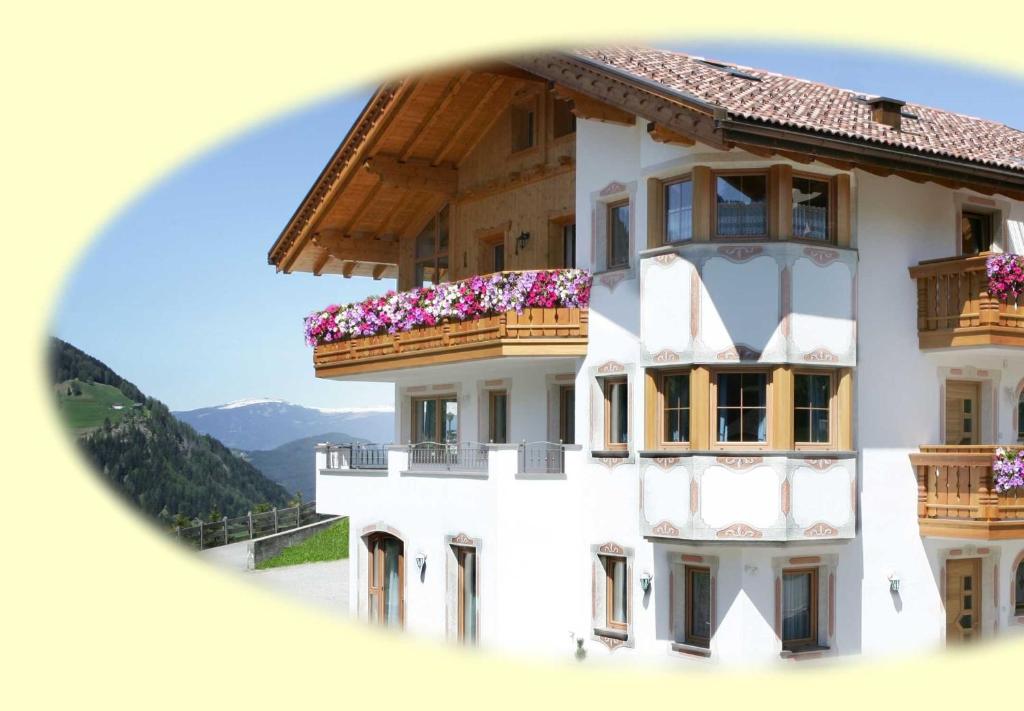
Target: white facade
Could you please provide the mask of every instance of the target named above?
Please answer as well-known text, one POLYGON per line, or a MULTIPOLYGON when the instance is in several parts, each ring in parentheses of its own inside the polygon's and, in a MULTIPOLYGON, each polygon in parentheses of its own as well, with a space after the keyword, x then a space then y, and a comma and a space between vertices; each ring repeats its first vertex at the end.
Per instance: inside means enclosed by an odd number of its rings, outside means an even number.
MULTIPOLYGON (((973 194, 854 170, 851 175, 852 239, 849 249, 792 242, 693 243, 647 250, 648 180, 680 174, 694 164, 716 168, 762 168, 785 160, 656 143, 644 129, 580 120, 577 129, 576 210, 577 266, 594 269, 587 358, 512 358, 412 369, 395 374, 396 443, 410 442, 412 398, 441 393, 457 397, 459 440, 485 442, 487 390, 501 388, 509 395, 509 442, 557 441, 559 385, 575 384, 575 445, 566 451, 564 474, 518 474, 516 445, 494 446, 484 472, 410 471, 406 449, 393 448, 385 471, 327 468, 327 452, 317 454, 317 501, 320 512, 351 516, 351 614, 368 617, 368 534, 386 530, 404 542, 404 627, 411 633, 440 639, 457 637, 453 542, 477 547, 479 642, 483 647, 567 657, 582 637, 588 658, 676 664, 767 664, 789 658, 779 638, 780 576, 784 568, 813 568, 817 574, 817 637, 813 655, 889 654, 937 647, 944 639, 943 572, 947 557, 980 557, 982 637, 1024 629, 1011 603, 1014 572, 1024 539, 985 542, 921 537, 917 517, 917 483, 908 456, 923 444, 942 443, 942 387, 947 377, 981 382, 981 442, 1015 442, 1017 397, 1024 374, 1024 354, 1012 348, 974 348, 925 353, 918 344, 916 287, 907 267, 957 253, 960 205, 973 194), (645 454, 645 371, 668 364, 727 367, 741 362, 852 370, 852 448, 845 452, 712 452, 677 457, 645 454), (711 571, 713 633, 706 654, 679 642, 687 560, 711 571), (604 634, 604 593, 598 578, 602 550, 628 558, 628 624, 624 633, 604 634), (631 249, 629 269, 601 272, 602 203, 630 199, 631 249), (628 378, 630 445, 624 453, 605 451, 601 378, 611 374, 628 378), (899 593, 890 592, 890 577, 899 579, 899 593)), ((1024 252, 1024 204, 977 195, 1000 211, 1003 246, 1024 252)), ((829 176, 840 172, 822 164, 791 164, 795 169, 829 176)))

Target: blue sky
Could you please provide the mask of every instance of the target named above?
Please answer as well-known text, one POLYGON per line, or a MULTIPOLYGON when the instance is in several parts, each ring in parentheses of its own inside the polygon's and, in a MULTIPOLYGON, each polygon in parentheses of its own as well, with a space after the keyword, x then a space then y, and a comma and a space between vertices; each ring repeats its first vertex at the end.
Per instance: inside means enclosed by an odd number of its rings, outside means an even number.
MULTIPOLYGON (((366 407, 392 404, 390 385, 316 380, 302 333, 302 316, 317 307, 356 300, 394 287, 393 281, 277 273, 266 262, 267 251, 368 98, 370 88, 330 99, 259 126, 173 172, 131 203, 98 235, 68 279, 52 323, 53 333, 100 359, 148 393, 176 409, 188 409, 254 397, 275 397, 315 407, 366 407)), ((1018 77, 904 57, 826 48, 718 42, 689 42, 664 47, 965 113, 1024 128, 1024 85, 1018 77)))

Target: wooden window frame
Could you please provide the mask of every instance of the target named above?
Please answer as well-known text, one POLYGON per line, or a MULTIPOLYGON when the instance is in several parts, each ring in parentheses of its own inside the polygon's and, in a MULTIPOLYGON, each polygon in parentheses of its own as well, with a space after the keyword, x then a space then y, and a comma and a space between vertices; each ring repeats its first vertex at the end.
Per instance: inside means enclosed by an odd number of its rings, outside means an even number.
POLYGON ((646 423, 648 431, 647 447, 651 449, 670 451, 691 449, 694 438, 694 381, 691 368, 658 368, 648 370, 647 406, 644 410, 649 416, 646 423), (689 427, 686 440, 682 442, 669 442, 665 436, 665 417, 666 413, 664 392, 666 377, 685 376, 687 380, 689 397, 686 408, 689 412, 689 427))
POLYGON ((626 555, 617 555, 599 554, 599 560, 605 573, 605 624, 607 629, 625 632, 628 628, 631 615, 630 582, 629 575, 629 561, 626 555), (622 561, 625 588, 624 592, 625 612, 626 619, 620 622, 613 619, 614 583, 613 567, 609 563, 613 561, 622 561))
POLYGON ((772 238, 773 208, 777 188, 770 169, 762 169, 742 169, 712 170, 710 178, 710 208, 711 212, 710 227, 710 237, 712 241, 726 241, 749 242, 767 241, 772 238), (718 178, 728 176, 764 176, 766 184, 765 207, 765 220, 766 230, 763 234, 755 235, 719 235, 718 229, 717 182, 718 178))
POLYGON ((487 390, 488 408, 488 442, 494 443, 507 444, 509 439, 509 420, 510 406, 509 391, 506 389, 494 389, 492 390, 487 390), (496 416, 497 405, 496 401, 498 396, 504 396, 505 422, 505 434, 504 441, 498 442, 495 436, 496 432, 496 416))
POLYGON ((540 148, 540 134, 539 127, 541 116, 539 98, 535 95, 515 102, 509 108, 509 136, 510 156, 520 156, 540 148), (530 145, 525 147, 517 148, 515 142, 515 111, 525 111, 533 114, 530 145))
MULTIPOLYGON (((447 277, 446 281, 450 281, 452 274, 451 254, 453 241, 452 236, 452 210, 449 202, 432 214, 428 221, 413 239, 413 278, 414 286, 418 287, 422 286, 422 281, 417 282, 417 273, 420 266, 433 266, 436 276, 439 270, 439 262, 443 257, 447 262, 447 277), (433 253, 427 257, 420 257, 416 254, 417 240, 431 223, 433 226, 433 253), (448 246, 443 252, 440 245, 441 223, 441 215, 447 210, 448 246)), ((435 280, 431 283, 445 283, 435 280)))
POLYGON ((552 94, 550 104, 551 119, 547 122, 550 128, 550 136, 552 141, 564 141, 576 135, 578 128, 578 117, 574 114, 575 102, 571 99, 562 99, 552 94), (556 136, 555 129, 556 112, 555 107, 559 102, 569 104, 569 111, 573 118, 573 127, 572 131, 556 136))
POLYGON ((631 399, 629 389, 629 379, 625 376, 610 376, 601 378, 601 387, 604 403, 604 446, 606 451, 628 451, 632 434, 631 419, 631 399), (622 443, 612 442, 611 435, 612 430, 611 415, 611 397, 612 385, 621 384, 626 385, 626 413, 627 423, 626 442, 622 443))
MULTIPOLYGON (((565 229, 572 224, 575 232, 576 221, 574 212, 548 217, 548 264, 553 267, 562 268, 577 268, 568 266, 565 262, 565 229)), ((574 258, 578 256, 578 235, 573 250, 574 258)))
POLYGON ((712 450, 744 450, 757 451, 779 449, 773 446, 775 422, 777 415, 773 397, 774 393, 775 375, 774 369, 767 367, 747 367, 739 366, 730 368, 715 368, 710 371, 710 391, 709 395, 710 413, 710 434, 709 443, 712 450), (766 375, 765 412, 766 416, 765 433, 765 442, 722 442, 718 440, 718 379, 720 375, 735 375, 749 373, 760 373, 766 375))
POLYGON ((649 247, 673 247, 692 243, 699 240, 697 232, 699 222, 697 218, 701 202, 698 198, 699 182, 695 177, 693 171, 661 179, 653 179, 649 184, 649 199, 652 203, 648 221, 648 233, 655 236, 649 247), (690 239, 672 242, 668 240, 667 191, 668 187, 688 181, 691 185, 691 212, 690 239))
POLYGON ((1024 617, 1024 596, 1017 596, 1017 580, 1024 575, 1024 552, 1018 558, 1013 569, 1013 574, 1011 580, 1011 592, 1014 602, 1013 615, 1016 617, 1024 617))
MULTIPOLYGON (((447 394, 411 397, 411 435, 410 440, 416 443, 416 437, 419 432, 417 417, 419 412, 417 404, 426 401, 437 401, 441 402, 454 401, 458 410, 459 400, 455 393, 447 394)), ((441 437, 443 430, 442 418, 440 415, 443 411, 443 408, 439 408, 439 415, 435 429, 435 439, 430 441, 437 443, 442 443, 441 437)), ((460 428, 457 423, 456 432, 456 443, 460 442, 459 432, 460 428)))
POLYGON ((605 245, 605 271, 629 270, 632 256, 632 227, 633 207, 629 198, 625 198, 603 204, 606 216, 605 245), (626 224, 626 250, 625 261, 620 263, 612 263, 614 226, 613 215, 614 211, 625 206, 629 211, 629 218, 626 224))
POLYGON ((825 451, 837 449, 837 443, 839 427, 839 394, 838 389, 839 373, 832 369, 819 369, 801 368, 792 370, 792 390, 790 402, 793 431, 793 449, 799 451, 825 451), (829 377, 829 402, 828 406, 829 420, 829 439, 826 443, 803 442, 795 441, 795 428, 797 408, 795 397, 795 390, 796 378, 800 376, 824 376, 829 377))
POLYGON ((839 191, 837 176, 819 174, 803 171, 789 171, 788 179, 780 181, 779 189, 786 194, 789 205, 789 237, 792 241, 804 244, 813 245, 836 246, 839 229, 837 214, 839 191), (792 215, 794 206, 792 200, 792 181, 796 178, 809 179, 827 183, 828 189, 827 236, 824 240, 796 237, 792 225, 792 215))
POLYGON ((480 561, 478 548, 474 546, 458 545, 453 544, 452 546, 457 568, 457 641, 462 644, 476 644, 479 639, 479 567, 480 561), (471 550, 475 557, 474 566, 475 574, 473 583, 474 593, 477 603, 474 611, 476 635, 475 639, 467 641, 465 634, 465 577, 464 556, 471 550))
POLYGON ((507 270, 507 246, 506 231, 490 233, 479 237, 477 242, 478 248, 478 269, 481 274, 488 274, 502 272, 507 270), (500 245, 504 249, 503 259, 505 263, 500 271, 494 263, 494 248, 500 245))
POLYGON ((958 256, 979 256, 992 252, 997 243, 997 224, 1001 222, 1002 213, 998 209, 975 205, 970 203, 960 205, 958 213, 957 252, 958 256), (967 253, 963 251, 963 220, 966 215, 971 215, 986 218, 988 225, 988 236, 989 250, 980 250, 976 253, 967 253))
POLYGON ((566 408, 566 396, 570 391, 573 395, 573 402, 575 405, 575 385, 560 385, 558 389, 558 406, 559 410, 558 414, 559 438, 561 443, 566 444, 573 444, 575 440, 575 427, 569 428, 567 418, 571 411, 573 426, 575 423, 575 408, 566 408))
POLYGON ((397 540, 400 546, 398 563, 399 627, 405 627, 405 542, 396 536, 383 532, 373 532, 366 537, 368 556, 367 601, 367 613, 370 620, 375 620, 377 624, 384 624, 385 602, 383 585, 384 567, 383 540, 388 539, 397 540), (376 617, 375 619, 372 610, 376 605, 376 617))
POLYGON ((713 580, 711 568, 707 566, 698 566, 686 564, 684 568, 684 577, 685 581, 684 590, 684 644, 709 650, 715 622, 713 618, 715 607, 713 603, 714 587, 709 585, 709 605, 710 629, 708 637, 701 637, 691 633, 693 618, 694 599, 693 594, 693 574, 698 573, 705 573, 713 580))
POLYGON ((795 640, 784 640, 784 621, 780 620, 780 627, 779 634, 784 651, 795 652, 819 646, 819 627, 818 623, 819 609, 819 580, 820 572, 818 567, 804 567, 800 568, 785 568, 781 571, 779 593, 783 597, 778 601, 779 609, 783 609, 783 603, 785 595, 785 575, 810 573, 810 593, 809 597, 810 637, 795 640))

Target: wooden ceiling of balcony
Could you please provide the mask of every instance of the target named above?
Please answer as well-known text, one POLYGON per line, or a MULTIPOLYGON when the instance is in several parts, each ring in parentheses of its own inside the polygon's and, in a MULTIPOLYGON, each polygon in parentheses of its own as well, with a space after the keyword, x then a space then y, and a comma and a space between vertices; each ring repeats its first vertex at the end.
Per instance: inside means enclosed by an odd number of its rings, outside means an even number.
POLYGON ((320 198, 307 215, 301 207, 284 232, 307 223, 297 240, 286 245, 282 260, 277 262, 279 270, 380 278, 396 278, 400 239, 416 235, 430 219, 456 192, 458 166, 502 114, 515 93, 527 82, 544 80, 504 64, 484 67, 440 70, 382 86, 368 104, 355 126, 361 133, 347 135, 316 185, 324 184, 324 176, 336 171, 333 189, 319 197, 312 190, 304 206, 313 198, 320 198))

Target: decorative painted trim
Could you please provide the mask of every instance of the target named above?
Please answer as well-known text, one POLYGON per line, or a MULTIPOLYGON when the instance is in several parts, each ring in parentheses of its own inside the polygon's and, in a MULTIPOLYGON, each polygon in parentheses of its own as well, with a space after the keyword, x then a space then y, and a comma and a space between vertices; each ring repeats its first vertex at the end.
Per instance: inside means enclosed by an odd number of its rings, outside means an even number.
POLYGON ((751 260, 763 253, 764 251, 763 247, 752 245, 729 245, 717 247, 717 251, 719 255, 734 263, 743 263, 751 260))
POLYGON ((780 302, 779 315, 781 332, 784 337, 789 338, 791 331, 792 301, 792 279, 790 267, 786 266, 781 270, 780 277, 780 302))
POLYGON ((603 554, 622 555, 626 554, 624 548, 614 542, 609 541, 599 546, 598 553, 603 554))
POLYGON ((668 471, 680 463, 680 457, 661 457, 653 459, 653 464, 663 470, 668 471))
POLYGON ((595 457, 594 461, 610 470, 620 465, 630 463, 629 458, 627 457, 595 457))
POLYGON ((759 456, 755 457, 722 456, 718 456, 715 460, 717 464, 721 465, 733 470, 741 471, 753 468, 764 463, 764 458, 759 456))
POLYGON ((606 197, 617 194, 624 193, 628 191, 627 185, 620 182, 612 181, 599 191, 599 197, 606 197))
POLYGON ((421 385, 419 386, 410 386, 404 389, 404 392, 409 393, 413 393, 426 392, 428 387, 421 385))
POLYGON ((690 334, 692 339, 696 339, 699 332, 700 311, 701 297, 701 279, 696 269, 692 269, 690 279, 690 334))
POLYGON ((626 279, 629 272, 625 268, 600 274, 596 277, 598 281, 611 292, 614 292, 615 288, 623 281, 626 279))
POLYGON ((451 538, 451 543, 456 545, 471 546, 474 544, 474 540, 464 533, 460 533, 455 536, 451 538))
POLYGON ((717 354, 716 359, 720 361, 758 361, 762 355, 761 352, 743 344, 737 344, 734 346, 722 351, 717 354))
POLYGON ((454 383, 446 383, 444 384, 436 384, 432 386, 432 390, 436 391, 453 390, 457 387, 454 383))
POLYGON ((689 498, 690 513, 693 514, 697 513, 699 506, 699 486, 696 480, 694 479, 690 481, 689 498))
POLYGON ((623 373, 627 369, 623 364, 616 361, 608 361, 598 367, 596 371, 599 375, 623 373))
POLYGON ((505 379, 497 379, 493 380, 485 380, 484 385, 488 387, 494 387, 503 385, 505 383, 505 379))
POLYGON ((803 355, 803 360, 807 362, 822 363, 834 363, 839 362, 840 357, 826 348, 822 347, 814 350, 803 355))
POLYGON ((684 562, 701 563, 705 561, 704 556, 692 554, 682 554, 680 559, 684 562))
POLYGON ((803 460, 804 465, 819 471, 825 471, 832 468, 838 464, 838 460, 832 459, 819 458, 815 459, 807 459, 803 460))
POLYGON ((819 267, 823 267, 827 266, 840 258, 840 253, 834 250, 815 247, 805 247, 803 251, 804 255, 808 257, 813 263, 819 267))
POLYGON ((652 528, 652 534, 659 536, 665 536, 678 537, 680 533, 680 529, 671 524, 669 521, 662 521, 652 528))
POLYGON ((597 639, 608 647, 609 651, 613 651, 619 647, 624 645, 625 641, 620 639, 604 636, 597 633, 597 639))
POLYGON ((555 375, 553 379, 557 382, 574 382, 577 376, 573 373, 567 373, 565 374, 559 374, 555 375))
POLYGON ((821 563, 821 556, 797 556, 789 559, 789 565, 817 565, 821 563))
POLYGON ((396 528, 379 521, 365 526, 361 530, 361 536, 366 536, 375 533, 387 533, 403 541, 406 539, 396 528))
POLYGON ((664 349, 653 355, 652 361, 656 363, 664 363, 677 362, 681 360, 681 355, 669 349, 664 349))
POLYGON ((680 259, 679 255, 674 252, 668 252, 670 253, 660 254, 654 257, 652 261, 662 267, 667 267, 680 259))
POLYGON ((788 517, 791 509, 791 485, 789 479, 782 481, 781 488, 781 509, 782 515, 788 517))
POLYGON ((763 537, 763 532, 745 523, 736 523, 719 530, 715 533, 717 538, 728 539, 740 538, 745 539, 759 539, 763 537))
POLYGON ((838 535, 838 529, 824 522, 818 522, 804 530, 804 535, 808 537, 816 538, 833 537, 838 535))

